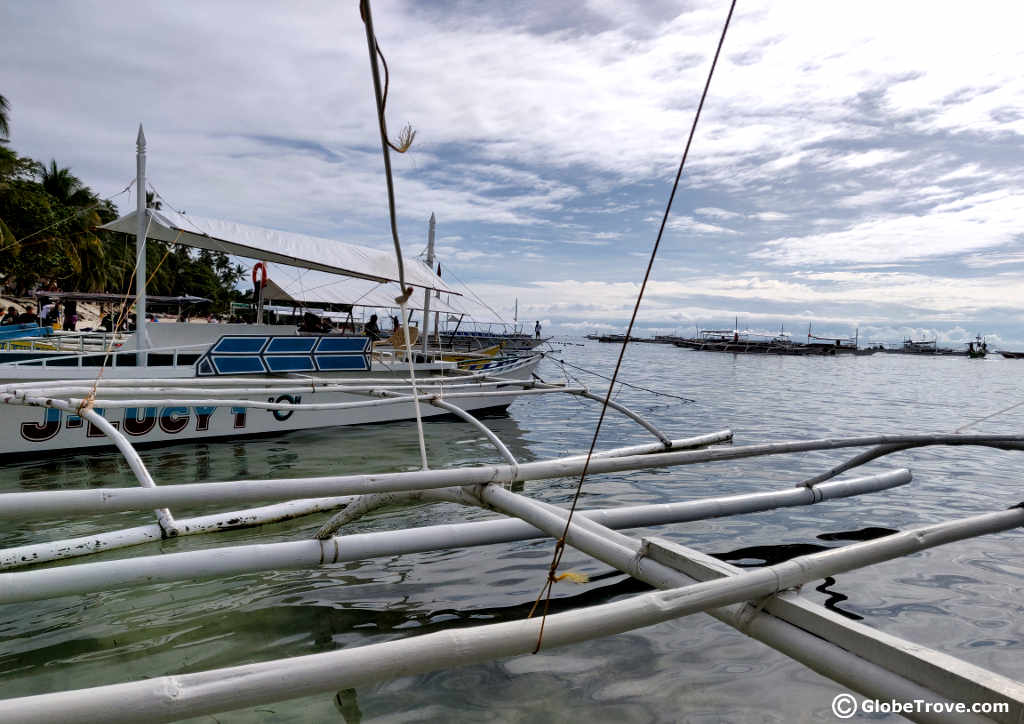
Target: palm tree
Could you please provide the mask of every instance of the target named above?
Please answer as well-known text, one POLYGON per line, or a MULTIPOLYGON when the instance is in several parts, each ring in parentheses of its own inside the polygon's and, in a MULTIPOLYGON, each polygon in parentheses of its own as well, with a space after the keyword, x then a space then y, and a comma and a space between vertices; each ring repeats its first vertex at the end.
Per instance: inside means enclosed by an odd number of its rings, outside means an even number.
MULTIPOLYGON (((0 143, 5 143, 9 137, 9 101, 0 93, 0 143)), ((0 217, 0 247, 8 247, 14 244, 15 240, 9 228, 0 217)), ((12 151, 0 146, 0 173, 17 158, 12 151)), ((4 186, 1 178, 0 179, 0 189, 4 186)))
POLYGON ((66 207, 80 207, 79 213, 67 221, 65 235, 61 235, 57 240, 58 245, 67 260, 72 272, 74 286, 80 290, 87 291, 101 290, 105 284, 107 275, 102 242, 93 231, 102 222, 96 208, 100 201, 67 167, 59 167, 54 159, 48 167, 44 167, 41 174, 41 184, 45 191, 66 207))
POLYGON ((9 139, 9 103, 5 97, 0 93, 0 142, 5 141, 9 139))
POLYGON ((70 206, 85 206, 97 202, 96 198, 68 168, 59 168, 55 160, 51 160, 50 166, 42 171, 41 179, 44 190, 57 199, 60 203, 70 206))

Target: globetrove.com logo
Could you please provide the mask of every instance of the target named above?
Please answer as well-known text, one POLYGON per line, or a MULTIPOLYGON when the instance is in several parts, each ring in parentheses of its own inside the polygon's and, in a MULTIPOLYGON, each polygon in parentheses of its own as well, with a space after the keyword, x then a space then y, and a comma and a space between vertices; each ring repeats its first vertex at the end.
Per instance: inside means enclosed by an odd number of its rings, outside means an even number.
POLYGON ((913 714, 926 713, 949 714, 980 714, 1007 713, 1009 709, 1009 702, 977 702, 971 703, 947 701, 931 701, 922 699, 902 700, 859 699, 850 693, 839 693, 832 701, 832 712, 838 719, 850 719, 858 713, 870 715, 879 714, 913 714))

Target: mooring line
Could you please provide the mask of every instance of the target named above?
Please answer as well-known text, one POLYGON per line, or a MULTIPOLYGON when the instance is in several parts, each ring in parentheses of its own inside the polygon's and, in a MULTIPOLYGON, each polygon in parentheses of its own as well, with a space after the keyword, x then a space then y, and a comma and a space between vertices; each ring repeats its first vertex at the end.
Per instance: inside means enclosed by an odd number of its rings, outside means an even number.
MULTIPOLYGON (((677 399, 687 403, 695 403, 696 400, 689 398, 644 387, 619 380, 619 385, 647 392, 659 396, 669 397, 677 399)), ((611 381, 612 378, 592 370, 581 367, 556 358, 547 353, 541 353, 556 363, 570 367, 606 380, 611 381)), ((566 376, 571 376, 566 372, 566 376)))
POLYGON ((954 431, 955 433, 959 433, 971 426, 992 418, 1003 414, 1020 406, 1024 405, 1024 400, 1022 400, 998 411, 966 423, 954 431))

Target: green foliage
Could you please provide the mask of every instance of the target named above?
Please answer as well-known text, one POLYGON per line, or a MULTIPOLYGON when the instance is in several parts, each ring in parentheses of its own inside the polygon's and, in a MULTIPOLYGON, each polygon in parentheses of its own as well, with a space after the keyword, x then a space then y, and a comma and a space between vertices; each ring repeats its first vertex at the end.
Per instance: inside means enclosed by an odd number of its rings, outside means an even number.
MULTIPOLYGON (((117 209, 111 202, 102 200, 67 168, 60 167, 54 159, 48 166, 18 155, 6 146, 0 144, 0 283, 16 294, 24 294, 34 288, 54 283, 60 290, 90 292, 105 291, 125 293, 133 290, 135 271, 135 241, 125 235, 98 230, 98 226, 118 217, 117 209)), ((184 247, 151 241, 147 245, 147 271, 151 279, 146 285, 152 295, 189 295, 213 299, 211 311, 220 314, 228 312, 231 300, 240 294, 233 288, 244 272, 240 266, 232 265, 227 255, 208 251, 193 252, 184 247)))
POLYGON ((9 137, 9 103, 3 95, 0 95, 0 139, 5 140, 9 137))

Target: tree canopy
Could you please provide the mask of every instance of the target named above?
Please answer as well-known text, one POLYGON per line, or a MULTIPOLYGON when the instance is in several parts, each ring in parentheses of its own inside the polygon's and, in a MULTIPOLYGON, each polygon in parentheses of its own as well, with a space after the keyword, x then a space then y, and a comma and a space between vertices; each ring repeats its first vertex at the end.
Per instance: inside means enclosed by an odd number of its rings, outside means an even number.
MULTIPOLYGON (((134 290, 135 240, 124 235, 100 230, 96 227, 117 218, 117 208, 110 201, 102 200, 68 168, 53 160, 47 165, 17 154, 4 142, 0 142, 0 283, 17 295, 52 284, 63 291, 97 292, 102 291, 126 293, 134 290)), ((151 278, 146 287, 150 294, 175 296, 190 295, 213 299, 212 312, 229 312, 230 301, 241 296, 234 286, 244 273, 225 253, 198 251, 150 239, 147 245, 147 271, 151 278)), ((8 132, 8 103, 0 95, 0 136, 8 132)), ((159 205, 148 197, 148 205, 159 205)))

